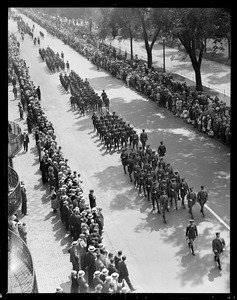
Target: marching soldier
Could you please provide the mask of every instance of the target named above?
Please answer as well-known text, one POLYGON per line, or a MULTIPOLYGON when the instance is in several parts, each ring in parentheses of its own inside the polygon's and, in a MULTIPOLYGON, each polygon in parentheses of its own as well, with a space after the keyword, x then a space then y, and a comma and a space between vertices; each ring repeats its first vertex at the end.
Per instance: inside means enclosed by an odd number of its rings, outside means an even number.
POLYGON ((132 174, 134 166, 133 158, 129 155, 127 162, 128 164, 128 170, 130 181, 133 182, 131 174, 132 174))
POLYGON ((182 201, 183 208, 185 209, 184 199, 188 191, 188 185, 186 181, 185 182, 185 178, 182 178, 181 181, 180 186, 179 184, 180 193, 182 201))
POLYGON ((166 147, 163 143, 163 140, 162 142, 161 140, 160 145, 158 148, 158 153, 160 157, 163 156, 165 156, 166 151, 166 147))
POLYGON ((127 174, 126 171, 126 167, 128 159, 128 153, 126 152, 126 148, 124 148, 123 147, 122 152, 120 156, 124 170, 124 173, 127 174))
POLYGON ((136 150, 138 150, 138 145, 139 139, 138 135, 136 131, 134 131, 133 140, 132 138, 132 142, 133 150, 136 146, 136 150))
POLYGON ((139 195, 141 192, 141 187, 143 187, 144 197, 146 197, 146 187, 145 183, 146 179, 146 174, 144 170, 142 168, 139 174, 138 180, 139 184, 138 183, 139 189, 139 195))
POLYGON ((188 211, 191 215, 192 220, 193 218, 192 208, 196 203, 196 194, 193 190, 193 186, 192 188, 190 188, 187 194, 187 198, 189 211, 188 211))
POLYGON ((146 177, 145 183, 147 194, 148 201, 150 201, 150 197, 151 191, 153 184, 153 179, 150 172, 147 173, 147 179, 146 177))
POLYGON ((186 229, 186 238, 188 241, 188 247, 191 248, 192 254, 193 255, 195 256, 193 245, 193 243, 195 239, 198 235, 197 227, 194 223, 194 221, 192 218, 190 221, 189 219, 189 224, 186 229))
POLYGON ((222 270, 220 260, 220 255, 225 249, 226 243, 225 245, 225 240, 221 237, 220 236, 220 232, 216 232, 216 237, 217 238, 213 239, 212 243, 212 247, 214 254, 215 254, 214 259, 218 264, 219 269, 222 270))
POLYGON ((175 178, 172 178, 170 183, 169 186, 169 192, 170 202, 170 206, 174 205, 173 204, 173 199, 174 197, 176 210, 178 209, 177 206, 177 200, 178 196, 177 183, 175 178))
POLYGON ((148 136, 146 132, 145 133, 145 129, 142 129, 142 133, 140 135, 140 140, 142 144, 142 148, 145 149, 146 143, 148 139, 148 136))
POLYGON ((201 211, 203 215, 203 217, 205 217, 204 212, 204 206, 208 199, 208 194, 206 190, 203 188, 206 186, 201 186, 201 190, 198 192, 197 196, 197 200, 199 203, 201 207, 200 213, 201 211))
POLYGON ((160 213, 160 210, 158 201, 159 195, 159 191, 158 182, 156 181, 155 180, 154 184, 151 189, 151 195, 153 210, 155 210, 155 202, 156 202, 158 210, 158 213, 160 213))
POLYGON ((141 169, 138 163, 135 162, 135 158, 134 161, 134 166, 133 170, 134 178, 134 187, 137 187, 138 186, 138 182, 140 170, 141 169))
POLYGON ((127 133, 125 129, 123 129, 121 133, 121 146, 124 147, 124 143, 126 148, 127 146, 127 141, 128 137, 127 139, 127 133))

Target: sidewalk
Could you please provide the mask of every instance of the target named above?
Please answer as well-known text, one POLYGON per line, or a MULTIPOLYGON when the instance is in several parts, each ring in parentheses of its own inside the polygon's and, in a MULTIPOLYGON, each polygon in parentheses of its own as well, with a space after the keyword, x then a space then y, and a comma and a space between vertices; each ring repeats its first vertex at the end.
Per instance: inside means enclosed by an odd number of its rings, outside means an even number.
MULTIPOLYGON (((230 101, 230 66, 229 66, 205 59, 203 58, 201 66, 202 81, 204 88, 204 92, 210 95, 216 94, 224 103, 225 101, 228 106, 231 106, 230 101)), ((195 87, 195 75, 189 56, 185 56, 183 52, 178 50, 178 49, 165 46, 165 64, 166 72, 174 73, 178 75, 182 81, 186 81, 187 85, 190 86, 195 87)), ((156 42, 153 48, 152 54, 153 56, 153 66, 159 68, 163 68, 163 45, 156 42)), ((143 41, 133 41, 133 49, 134 55, 137 54, 139 59, 140 58, 147 61, 147 56, 145 48, 143 41)), ((127 39, 120 42, 117 39, 111 40, 111 45, 124 52, 125 50, 130 54, 130 41, 127 39)), ((107 41, 108 45, 110 41, 107 41)))
MULTIPOLYGON (((30 143, 29 144, 28 152, 24 153, 23 146, 19 153, 13 159, 13 167, 18 174, 19 180, 25 182, 27 194, 27 215, 22 217, 20 208, 18 212, 20 222, 25 221, 28 231, 28 235, 27 244, 31 253, 32 257, 38 285, 40 293, 54 293, 57 286, 61 286, 65 292, 70 292, 70 281, 71 265, 67 251, 72 241, 60 220, 59 213, 55 214, 52 213, 50 198, 46 199, 49 194, 48 186, 43 186, 41 180, 41 173, 39 169, 39 162, 33 134, 29 134, 30 143)), ((14 96, 12 92, 12 85, 8 86, 8 119, 17 123, 21 127, 22 132, 27 131, 26 117, 24 113, 24 120, 20 119, 17 105, 19 100, 14 100, 14 96)))

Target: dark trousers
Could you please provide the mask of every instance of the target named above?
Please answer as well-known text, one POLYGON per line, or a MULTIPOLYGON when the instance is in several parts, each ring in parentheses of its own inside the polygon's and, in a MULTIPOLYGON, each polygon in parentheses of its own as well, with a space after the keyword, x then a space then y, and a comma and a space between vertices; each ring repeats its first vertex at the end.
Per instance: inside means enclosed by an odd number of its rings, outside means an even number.
POLYGON ((129 276, 123 276, 125 275, 119 277, 119 282, 121 282, 124 278, 125 280, 128 285, 131 291, 132 290, 134 289, 130 281, 129 276))
POLYGON ((27 202, 26 201, 22 201, 22 205, 21 210, 22 214, 25 215, 27 214, 27 202))
POLYGON ((28 142, 25 142, 24 140, 23 145, 24 149, 27 153, 28 149, 28 142))

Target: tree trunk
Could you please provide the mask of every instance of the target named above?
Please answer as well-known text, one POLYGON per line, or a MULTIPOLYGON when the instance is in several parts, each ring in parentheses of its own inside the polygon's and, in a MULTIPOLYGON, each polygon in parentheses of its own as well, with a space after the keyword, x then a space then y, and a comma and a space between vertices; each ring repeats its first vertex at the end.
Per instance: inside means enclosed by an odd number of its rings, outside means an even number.
POLYGON ((195 74, 196 88, 197 91, 203 91, 201 75, 201 63, 198 63, 197 59, 195 54, 191 52, 191 54, 189 51, 188 55, 189 54, 192 64, 195 74))
POLYGON ((131 56, 131 60, 133 60, 133 37, 131 33, 130 34, 130 50, 131 56))
POLYGON ((231 58, 231 39, 229 38, 227 38, 228 44, 228 60, 232 59, 231 58))
POLYGON ((207 51, 206 47, 207 45, 207 40, 208 39, 204 38, 204 53, 208 52, 207 51))
POLYGON ((147 65, 149 69, 151 68, 152 64, 152 48, 148 47, 147 49, 146 47, 147 57, 147 65))
POLYGON ((201 76, 201 69, 199 65, 195 66, 197 67, 194 67, 195 74, 196 84, 196 90, 199 91, 203 91, 202 81, 201 76))

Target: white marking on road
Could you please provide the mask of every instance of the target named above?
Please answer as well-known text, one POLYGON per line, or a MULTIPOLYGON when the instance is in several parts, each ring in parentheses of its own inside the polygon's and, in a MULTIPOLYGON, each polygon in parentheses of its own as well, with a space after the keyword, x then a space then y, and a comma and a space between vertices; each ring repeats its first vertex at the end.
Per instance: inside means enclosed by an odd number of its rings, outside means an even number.
POLYGON ((207 204, 205 205, 208 210, 223 224, 228 230, 230 230, 230 226, 221 219, 207 204))

